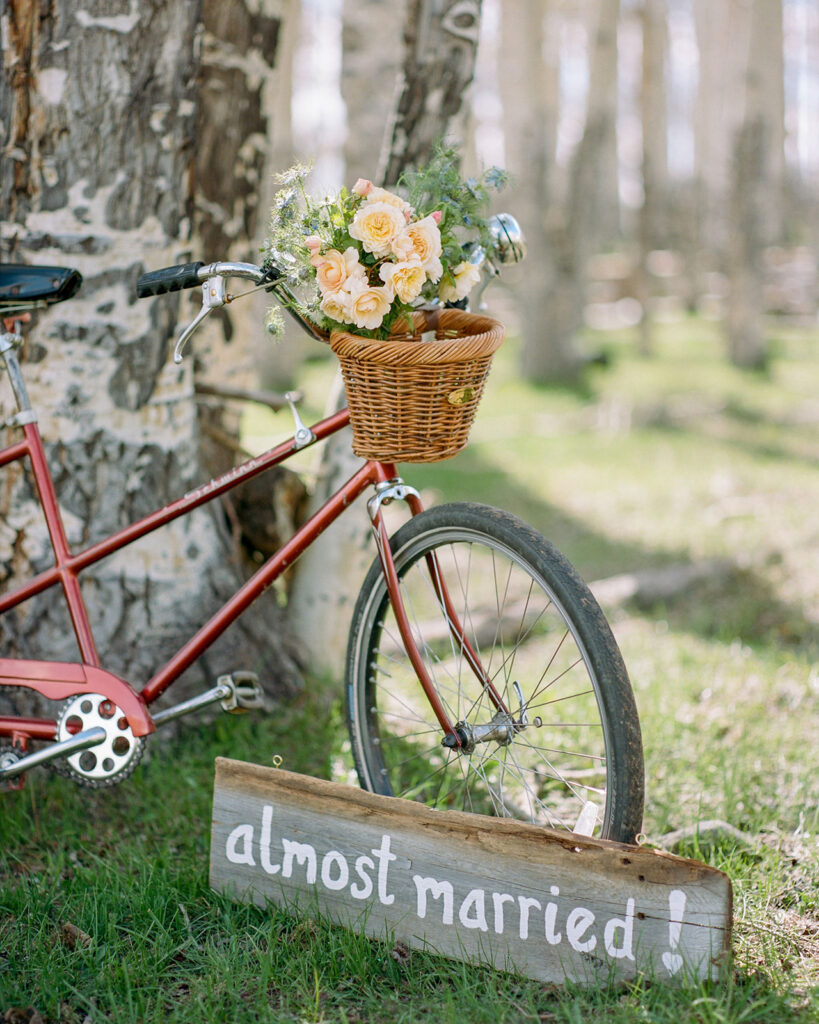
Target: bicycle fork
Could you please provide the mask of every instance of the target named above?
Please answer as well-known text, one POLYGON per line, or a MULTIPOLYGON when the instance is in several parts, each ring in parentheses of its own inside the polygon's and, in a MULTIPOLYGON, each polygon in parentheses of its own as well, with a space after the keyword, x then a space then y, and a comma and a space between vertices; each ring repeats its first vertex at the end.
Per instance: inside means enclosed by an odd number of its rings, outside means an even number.
MULTIPOLYGON (((493 740, 503 744, 511 742, 517 730, 513 718, 485 670, 460 621, 434 553, 426 554, 425 559, 436 598, 445 616, 453 640, 497 711, 489 723, 474 725, 463 722, 453 723, 432 681, 412 630, 401 595, 400 585, 381 508, 394 500, 405 500, 413 516, 424 510, 418 492, 397 477, 376 485, 376 494, 369 499, 367 507, 390 600, 404 647, 418 679, 443 732, 442 746, 470 753, 478 743, 493 740)), ((521 710, 521 721, 524 725, 525 709, 521 710)))

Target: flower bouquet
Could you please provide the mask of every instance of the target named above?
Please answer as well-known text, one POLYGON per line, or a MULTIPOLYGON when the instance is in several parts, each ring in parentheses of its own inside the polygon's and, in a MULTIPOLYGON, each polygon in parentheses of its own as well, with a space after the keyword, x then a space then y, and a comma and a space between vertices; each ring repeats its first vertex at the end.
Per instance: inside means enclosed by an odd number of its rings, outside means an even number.
POLYGON ((395 192, 359 178, 351 190, 343 189, 335 196, 317 200, 307 193, 304 182, 310 167, 298 166, 279 176, 281 187, 274 200, 268 237, 263 248, 265 261, 276 266, 295 296, 286 303, 327 333, 339 327, 351 328, 371 338, 387 338, 399 321, 409 322, 414 305, 436 299, 445 302, 459 301, 467 295, 480 276, 479 267, 464 258, 462 243, 468 241, 485 242, 488 230, 486 216, 490 190, 499 189, 507 182, 505 172, 493 167, 478 178, 461 179, 453 150, 440 150, 425 168, 404 174, 395 192), (302 301, 295 297, 306 283, 313 291, 302 301))
POLYGON ((479 178, 461 180, 453 151, 441 150, 425 168, 405 174, 394 192, 362 179, 333 197, 317 201, 304 189, 308 168, 296 167, 280 178, 282 186, 274 201, 269 236, 263 249, 267 263, 275 265, 288 287, 278 293, 284 303, 327 335, 344 374, 357 455, 382 461, 435 461, 452 456, 465 446, 492 356, 503 340, 502 325, 486 317, 438 307, 465 298, 480 276, 480 267, 464 257, 464 241, 487 242, 488 227, 485 215, 490 189, 504 185, 506 174, 493 167, 479 178), (434 344, 419 344, 423 332, 435 330, 434 344))

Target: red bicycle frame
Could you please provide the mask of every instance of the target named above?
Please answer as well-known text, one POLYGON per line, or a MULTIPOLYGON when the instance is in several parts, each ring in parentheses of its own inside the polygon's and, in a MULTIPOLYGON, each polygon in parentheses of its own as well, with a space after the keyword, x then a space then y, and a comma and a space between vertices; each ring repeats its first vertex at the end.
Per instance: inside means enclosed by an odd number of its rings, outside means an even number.
MULTIPOLYGON (((239 590, 148 682, 138 694, 125 682, 103 670, 79 584, 80 571, 287 459, 297 448, 294 437, 195 489, 166 506, 76 554, 70 551, 37 423, 25 423, 23 440, 0 451, 0 467, 28 457, 42 506, 55 558, 54 566, 0 598, 0 614, 54 586, 61 584, 80 651, 81 664, 23 659, 0 658, 0 684, 27 686, 54 700, 85 692, 103 692, 126 713, 135 735, 145 735, 155 729, 147 709, 326 528, 369 486, 388 483, 397 476, 394 465, 367 461, 239 590)), ((0 716, 0 732, 25 746, 28 739, 53 740, 56 732, 55 720, 0 716)), ((344 410, 313 425, 314 442, 328 438, 349 423, 349 413, 344 410)), ((418 503, 412 511, 421 511, 418 503)))
MULTIPOLYGON (((29 458, 54 554, 55 565, 0 598, 0 615, 45 590, 60 585, 67 604, 81 659, 80 663, 25 659, 0 658, 0 685, 28 687, 55 701, 98 692, 122 710, 135 737, 146 736, 157 727, 147 708, 240 616, 369 485, 389 489, 400 484, 394 464, 368 461, 295 533, 139 691, 102 667, 79 583, 79 574, 93 564, 289 458, 295 452, 335 434, 350 423, 347 409, 313 424, 308 441, 294 437, 197 488, 151 514, 78 553, 71 553, 35 416, 22 417, 23 440, 0 451, 0 467, 29 458)), ((457 732, 429 676, 404 609, 386 528, 378 500, 371 508, 371 520, 388 591, 404 647, 445 736, 460 745, 457 732)), ((434 555, 426 555, 433 587, 450 624, 452 634, 497 709, 507 711, 462 629, 434 555)), ((0 733, 25 751, 30 740, 50 741, 57 738, 56 720, 0 716, 0 733)), ((414 516, 423 510, 420 500, 411 488, 399 488, 414 516)), ((18 380, 17 389, 24 394, 23 384, 18 380)))

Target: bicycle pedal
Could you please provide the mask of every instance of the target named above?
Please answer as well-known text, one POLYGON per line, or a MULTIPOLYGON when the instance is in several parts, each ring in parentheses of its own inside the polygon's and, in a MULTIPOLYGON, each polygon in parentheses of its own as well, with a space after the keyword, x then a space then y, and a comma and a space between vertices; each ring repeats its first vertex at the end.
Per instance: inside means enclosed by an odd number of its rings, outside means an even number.
POLYGON ((238 671, 228 675, 220 676, 217 681, 218 685, 228 687, 231 693, 219 702, 221 706, 228 713, 238 714, 263 707, 263 692, 256 674, 248 671, 238 671))

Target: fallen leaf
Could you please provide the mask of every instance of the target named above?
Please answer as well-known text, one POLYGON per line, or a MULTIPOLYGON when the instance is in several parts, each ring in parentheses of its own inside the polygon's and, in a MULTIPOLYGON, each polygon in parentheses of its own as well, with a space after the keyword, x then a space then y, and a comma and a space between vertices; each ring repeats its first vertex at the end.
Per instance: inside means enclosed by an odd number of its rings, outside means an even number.
POLYGON ((407 964, 410 959, 410 949, 406 944, 397 940, 394 946, 390 953, 390 956, 399 963, 403 965, 407 964))
POLYGON ((92 944, 92 937, 70 922, 66 921, 61 926, 60 933, 62 940, 69 949, 75 949, 79 946, 87 948, 92 944))

